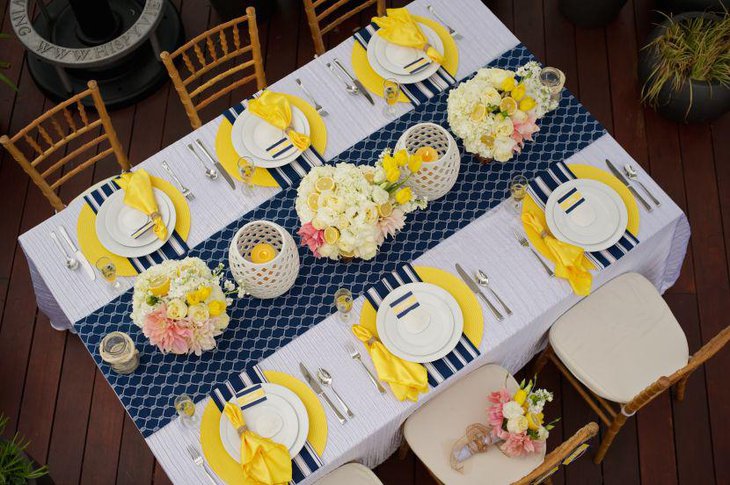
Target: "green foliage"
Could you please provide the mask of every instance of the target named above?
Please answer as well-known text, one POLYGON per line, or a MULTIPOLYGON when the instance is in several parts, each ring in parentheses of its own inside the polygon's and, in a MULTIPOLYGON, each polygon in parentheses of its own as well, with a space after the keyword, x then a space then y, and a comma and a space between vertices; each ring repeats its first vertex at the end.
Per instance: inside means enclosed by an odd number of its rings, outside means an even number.
MULTIPOLYGON (((642 89, 642 101, 655 107, 659 99, 659 94, 665 85, 670 86, 671 92, 676 93, 687 80, 719 83, 724 86, 730 86, 730 22, 730 15, 726 12, 714 17, 700 17, 676 20, 670 16, 666 16, 669 22, 664 32, 645 47, 654 57, 655 64, 642 89)), ((692 104, 692 84, 690 84, 690 109, 692 104)))
MULTIPOLYGON (((19 90, 14 83, 4 74, 0 71, 0 81, 8 86, 17 92, 19 90)), ((0 61, 0 70, 5 70, 11 67, 10 63, 6 61, 0 61)), ((0 39, 6 39, 10 37, 7 33, 0 33, 0 39)))
MULTIPOLYGON (((19 485, 27 483, 28 480, 39 478, 47 474, 47 467, 42 467, 34 469, 33 465, 22 452, 28 447, 29 442, 21 438, 16 433, 10 441, 0 440, 0 485, 19 485)), ((0 415, 0 435, 4 430, 8 421, 7 417, 0 415)))

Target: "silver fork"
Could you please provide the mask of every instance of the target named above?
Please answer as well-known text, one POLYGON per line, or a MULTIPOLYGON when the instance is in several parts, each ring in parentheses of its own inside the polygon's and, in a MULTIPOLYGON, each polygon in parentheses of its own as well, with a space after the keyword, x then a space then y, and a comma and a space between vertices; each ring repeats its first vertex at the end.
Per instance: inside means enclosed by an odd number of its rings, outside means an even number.
POLYGON ((547 273, 550 277, 554 277, 554 272, 550 268, 537 253, 530 245, 526 237, 522 235, 515 231, 513 233, 519 244, 524 247, 529 249, 537 260, 539 261, 547 273))
POLYGON ((428 4, 427 8, 432 15, 441 23, 446 27, 449 33, 453 38, 457 39, 461 39, 462 35, 446 23, 438 14, 435 10, 432 5, 428 4))
POLYGON ((378 380, 372 373, 368 367, 363 363, 360 353, 351 342, 347 341, 345 344, 346 349, 352 359, 358 361, 366 372, 371 381, 378 391, 383 395, 386 391, 382 384, 378 380))
POLYGON ((327 117, 328 113, 316 100, 306 87, 305 87, 300 79, 296 77, 295 81, 299 87, 311 102, 313 103, 316 110, 322 117, 327 117))
POLYGON ((186 187, 182 183, 176 175, 172 170, 167 162, 163 160, 161 164, 163 168, 172 178, 176 183, 181 191, 181 192, 186 199, 191 201, 195 199, 194 194, 186 187))
POLYGON ((218 485, 218 483, 208 471, 205 465, 203 457, 199 451, 192 445, 190 445, 186 448, 189 454, 195 465, 199 467, 204 471, 210 482, 214 485, 218 485))

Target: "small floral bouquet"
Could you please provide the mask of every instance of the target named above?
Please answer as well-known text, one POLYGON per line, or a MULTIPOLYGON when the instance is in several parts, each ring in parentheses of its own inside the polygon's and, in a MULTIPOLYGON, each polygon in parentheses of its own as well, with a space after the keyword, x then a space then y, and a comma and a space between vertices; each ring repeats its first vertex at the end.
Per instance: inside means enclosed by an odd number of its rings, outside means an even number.
POLYGON ((244 291, 231 281, 221 281, 222 263, 212 272, 202 259, 190 257, 182 260, 169 260, 150 268, 138 276, 134 286, 132 320, 143 332, 146 337, 164 353, 185 354, 194 353, 199 355, 216 347, 215 338, 227 328, 230 319, 225 310, 232 302, 228 295, 236 294, 242 298, 244 291))
POLYGON ((314 167, 303 179, 298 189, 296 210, 302 224, 298 231, 302 244, 307 246, 316 257, 326 257, 334 260, 355 257, 367 260, 374 258, 385 239, 394 236, 404 227, 406 214, 426 207, 426 201, 415 196, 410 187, 404 186, 411 175, 420 169, 423 161, 420 155, 410 155, 403 149, 392 155, 390 150, 385 150, 374 166, 359 166, 349 163, 314 167))
POLYGON ((526 141, 532 141, 533 134, 540 130, 536 121, 557 107, 559 101, 551 98, 550 89, 541 83, 539 77, 540 67, 538 63, 531 61, 514 71, 495 68, 484 68, 479 70, 474 77, 451 90, 448 99, 448 121, 452 131, 464 141, 465 149, 485 159, 492 159, 502 162, 510 160, 516 153, 520 153, 526 141))

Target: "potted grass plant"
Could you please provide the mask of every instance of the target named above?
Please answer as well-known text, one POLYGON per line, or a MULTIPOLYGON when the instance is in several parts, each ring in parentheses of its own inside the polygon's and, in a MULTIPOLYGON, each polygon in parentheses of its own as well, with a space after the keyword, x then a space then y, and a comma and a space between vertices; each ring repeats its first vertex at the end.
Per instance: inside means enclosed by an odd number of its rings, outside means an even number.
MULTIPOLYGON (((29 443, 16 434, 10 440, 6 439, 0 438, 0 485, 10 485, 37 484, 39 479, 46 478, 43 483, 53 483, 47 476, 47 468, 40 466, 27 455, 25 451, 29 443)), ((7 417, 0 415, 0 433, 1 435, 4 431, 8 421, 7 417)))
POLYGON ((710 121, 717 118, 730 109, 730 15, 701 12, 692 12, 667 17, 650 35, 647 43, 641 52, 639 63, 639 78, 642 85, 642 101, 651 106, 664 116, 676 122, 698 123, 710 121))

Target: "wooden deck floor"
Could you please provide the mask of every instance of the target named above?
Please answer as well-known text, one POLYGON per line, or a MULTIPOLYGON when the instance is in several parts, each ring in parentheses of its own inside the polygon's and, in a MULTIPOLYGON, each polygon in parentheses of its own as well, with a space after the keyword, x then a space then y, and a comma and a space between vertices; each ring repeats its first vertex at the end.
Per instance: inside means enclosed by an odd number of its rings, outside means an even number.
MULTIPOLYGON (((567 85, 637 161, 641 163, 687 213, 694 233, 681 276, 666 298, 684 328, 693 352, 727 324, 730 307, 729 261, 730 221, 730 115, 710 126, 678 126, 639 106, 636 73, 637 50, 652 24, 652 0, 630 0, 615 22, 605 29, 591 30, 576 29, 559 14, 556 0, 497 0, 485 2, 543 62, 560 67, 567 75, 567 85)), ((4 150, 0 156, 0 193, 2 197, 0 235, 0 410, 11 418, 7 434, 17 430, 31 440, 30 452, 37 460, 48 463, 55 482, 61 484, 137 484, 170 482, 77 337, 52 330, 46 318, 37 310, 26 261, 16 237, 52 214, 46 202, 4 150)), ((726 351, 690 380, 686 401, 680 404, 663 395, 624 428, 601 467, 584 458, 557 476, 556 483, 579 484, 730 484, 730 390, 723 376, 730 367, 730 352, 726 351)), ((189 125, 174 91, 167 84, 155 95, 132 107, 112 113, 113 121, 133 164, 140 162, 189 131, 189 125)), ((269 81, 276 81, 313 57, 313 47, 300 0, 277 0, 279 9, 270 21, 260 26, 269 81)), ((0 132, 12 134, 53 105, 33 86, 20 44, 15 40, 2 41, 2 58, 14 64, 7 73, 20 87, 18 94, 0 86, 0 132)), ((545 385, 558 393, 552 410, 563 418, 551 437, 552 445, 595 417, 574 391, 550 368, 542 378, 545 385)), ((375 470, 386 484, 432 483, 423 466, 411 455, 402 462, 392 458, 375 470)), ((188 38, 220 22, 204 0, 173 0, 182 13, 188 38)), ((335 45, 371 15, 367 12, 332 34, 328 44, 335 45)), ((0 15, 3 32, 12 32, 6 0, 2 0, 0 15)), ((112 173, 112 165, 97 167, 94 180, 112 173)), ((80 179, 65 195, 78 191, 92 179, 80 179)), ((208 120, 221 110, 216 107, 210 110, 208 120)), ((400 7, 404 0, 390 2, 400 7)))

